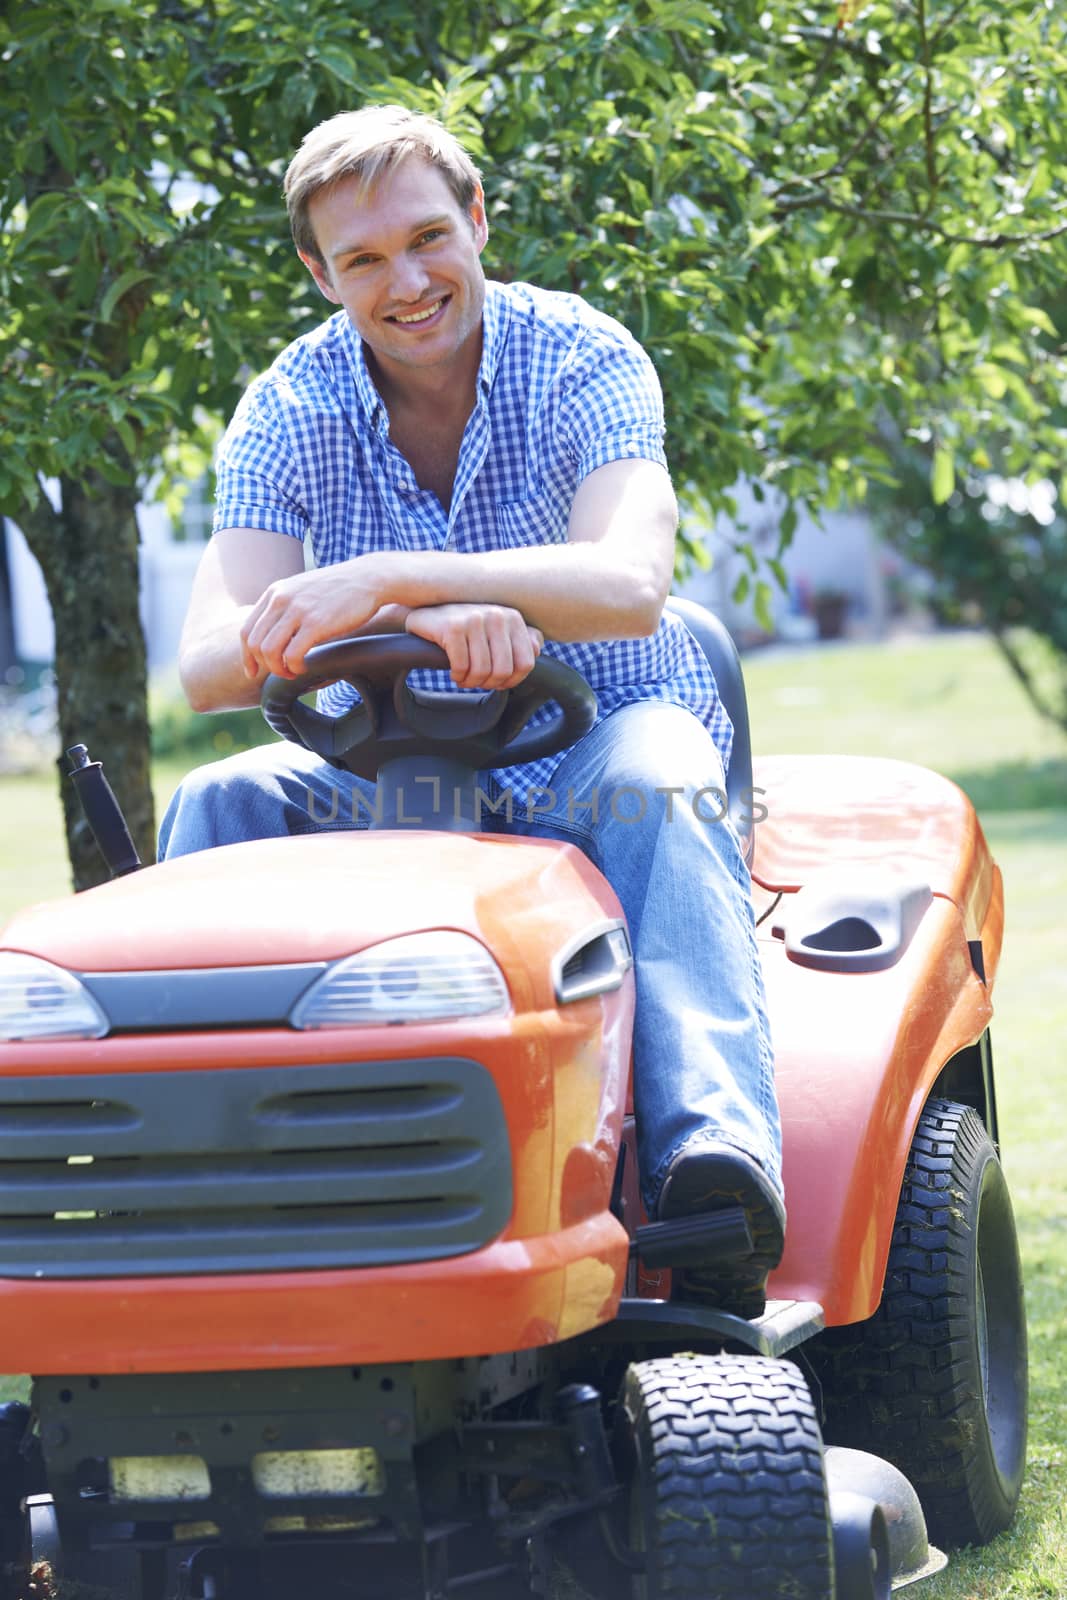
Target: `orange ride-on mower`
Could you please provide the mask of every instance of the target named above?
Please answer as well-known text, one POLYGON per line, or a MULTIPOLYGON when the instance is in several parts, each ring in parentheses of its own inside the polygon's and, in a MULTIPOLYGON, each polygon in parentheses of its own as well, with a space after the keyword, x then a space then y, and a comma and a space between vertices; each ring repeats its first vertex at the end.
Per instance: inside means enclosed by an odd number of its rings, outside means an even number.
POLYGON ((942 1563, 936 1546, 988 1540, 1012 1519, 1025 1452, 1026 1364, 1021 1285, 1011 1209, 1000 1164, 988 1029, 1002 927, 1001 881, 966 797, 933 773, 884 759, 769 758, 752 770, 741 676, 730 640, 699 608, 674 603, 711 657, 736 728, 728 802, 751 859, 783 1110, 788 1237, 764 1315, 753 1321, 671 1298, 671 1269, 749 1246, 743 1212, 649 1224, 640 1213, 628 1089, 633 989, 628 932, 610 886, 573 846, 470 831, 477 771, 561 748, 588 728, 596 706, 583 680, 549 660, 510 695, 437 697, 407 687, 408 672, 444 661, 424 640, 379 638, 320 647, 301 681, 268 681, 264 709, 274 728, 380 781, 370 828, 241 844, 139 870, 129 848, 110 840, 99 769, 80 756, 78 777, 119 880, 15 916, 0 944, 0 1371, 33 1374, 32 1401, 0 1410, 0 1529, 7 1600, 69 1595, 143 1600, 550 1594, 564 1568, 572 1592, 662 1600, 879 1600, 942 1563), (297 697, 340 676, 357 686, 362 703, 333 724, 297 697), (443 799, 433 828, 399 813, 415 779, 443 799), (528 720, 548 700, 554 720, 528 720))

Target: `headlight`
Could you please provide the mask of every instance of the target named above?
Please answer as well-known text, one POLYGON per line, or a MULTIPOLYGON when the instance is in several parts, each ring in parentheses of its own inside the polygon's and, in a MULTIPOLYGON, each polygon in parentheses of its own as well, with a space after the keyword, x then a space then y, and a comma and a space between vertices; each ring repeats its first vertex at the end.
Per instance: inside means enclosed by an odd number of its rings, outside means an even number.
POLYGON ((293 1027, 304 1029, 370 1024, 430 1021, 505 1011, 510 1000, 502 972, 487 951, 473 938, 463 933, 438 931, 415 934, 385 941, 336 964, 314 983, 289 1014, 293 1027))
POLYGON ((66 970, 40 958, 14 952, 0 952, 0 1039, 9 1041, 56 1038, 100 1038, 109 1032, 109 1020, 75 976, 66 970))

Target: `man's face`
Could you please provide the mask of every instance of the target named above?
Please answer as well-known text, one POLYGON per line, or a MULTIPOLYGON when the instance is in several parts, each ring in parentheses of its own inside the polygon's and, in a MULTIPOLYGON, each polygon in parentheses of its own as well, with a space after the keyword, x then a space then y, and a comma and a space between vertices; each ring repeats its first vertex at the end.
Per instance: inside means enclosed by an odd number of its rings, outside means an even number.
POLYGON ((454 360, 480 328, 485 289, 480 257, 488 235, 481 191, 465 214, 440 170, 413 157, 387 173, 378 184, 361 195, 357 179, 347 179, 313 197, 308 213, 324 263, 302 257, 324 295, 343 309, 386 373, 403 380, 405 369, 434 367, 454 360))

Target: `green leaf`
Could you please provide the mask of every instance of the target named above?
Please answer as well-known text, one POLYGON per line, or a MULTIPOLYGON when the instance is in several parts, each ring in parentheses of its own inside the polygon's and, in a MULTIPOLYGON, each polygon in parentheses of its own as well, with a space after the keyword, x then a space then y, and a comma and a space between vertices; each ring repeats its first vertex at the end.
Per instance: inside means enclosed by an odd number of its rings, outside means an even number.
POLYGON ((73 175, 77 170, 77 150, 61 115, 56 115, 48 118, 45 124, 49 142, 68 173, 73 175))
POLYGON ((1050 162, 1044 156, 1035 165, 1029 189, 1029 195, 1031 199, 1037 199, 1042 197, 1051 189, 1053 182, 1053 174, 1050 162))
POLYGON ((349 53, 334 45, 327 45, 318 50, 318 60, 337 78, 349 87, 359 90, 363 87, 356 72, 354 59, 349 53))
POLYGON ((1020 321, 1038 328, 1043 332, 1054 338, 1058 337, 1058 329, 1049 314, 1042 307, 1029 305, 1020 307, 1019 313, 1020 321))
POLYGON ((975 367, 975 372, 984 390, 992 399, 997 400, 1001 399, 1007 391, 1008 384, 1006 376, 1000 368, 990 363, 980 363, 975 367))
POLYGON ((69 204, 69 195, 65 192, 45 194, 36 199, 31 207, 24 227, 17 235, 18 246, 23 252, 55 230, 63 219, 63 214, 69 204))
POLYGON ((939 446, 934 453, 931 475, 931 495, 935 505, 941 505, 949 499, 955 489, 955 469, 953 452, 945 446, 939 446))
POLYGON ((754 612, 759 626, 766 632, 771 634, 774 630, 774 622, 772 608, 772 588, 765 580, 761 580, 756 583, 753 604, 754 612))
POLYGON ((133 473, 101 451, 94 454, 93 468, 109 482, 115 485, 121 486, 131 483, 133 479, 133 473))
POLYGON ((768 223, 754 227, 750 230, 746 254, 755 254, 760 247, 779 232, 780 224, 776 223, 768 223))
POLYGON ((133 461, 137 458, 137 436, 129 421, 124 415, 115 418, 115 427, 118 435, 133 461))
POLYGON ((137 284, 151 280, 155 275, 151 272, 141 268, 130 268, 111 284, 102 301, 99 312, 99 319, 105 323, 110 321, 118 303, 129 290, 137 284))

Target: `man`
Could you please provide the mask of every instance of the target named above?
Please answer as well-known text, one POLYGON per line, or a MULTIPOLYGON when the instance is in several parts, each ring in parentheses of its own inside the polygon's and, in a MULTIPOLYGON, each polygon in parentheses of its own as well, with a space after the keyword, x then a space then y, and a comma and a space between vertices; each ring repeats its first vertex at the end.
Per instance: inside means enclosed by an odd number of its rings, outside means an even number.
MULTIPOLYGON (((690 798, 723 785, 731 731, 705 660, 681 622, 662 611, 672 574, 677 511, 663 452, 662 398, 650 361, 622 327, 573 296, 485 281, 480 258, 489 234, 480 176, 461 146, 436 122, 387 106, 334 117, 309 133, 289 168, 284 189, 299 256, 338 314, 288 348, 246 394, 220 447, 215 532, 199 569, 180 650, 181 677, 192 706, 205 711, 256 704, 266 674, 299 675, 311 646, 360 631, 410 631, 444 648, 455 683, 469 689, 508 689, 524 679, 544 646, 590 678, 601 705, 597 725, 571 752, 496 775, 518 802, 511 831, 576 842, 608 876, 627 914, 636 959, 635 1094, 645 1205, 660 1219, 743 1203, 756 1245, 743 1263, 686 1274, 684 1290, 751 1316, 763 1308, 766 1274, 781 1254, 784 1221, 777 1112, 746 868, 730 824, 713 822, 690 798)), ((328 799, 344 776, 289 744, 218 762, 185 780, 162 825, 162 856, 244 839, 313 830, 341 810, 328 799)), ((324 709, 339 710, 352 692, 339 684, 323 692, 324 709)))

